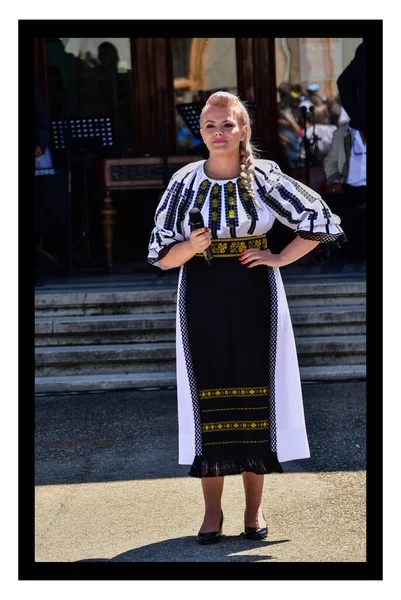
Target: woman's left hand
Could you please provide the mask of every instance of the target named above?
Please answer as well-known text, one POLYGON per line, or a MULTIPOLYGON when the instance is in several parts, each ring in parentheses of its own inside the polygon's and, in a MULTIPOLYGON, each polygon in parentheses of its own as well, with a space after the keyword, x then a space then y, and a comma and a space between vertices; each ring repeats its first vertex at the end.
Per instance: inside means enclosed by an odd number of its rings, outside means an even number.
POLYGON ((242 256, 238 258, 242 264, 247 266, 247 268, 250 268, 262 265, 273 267, 278 267, 283 266, 281 260, 280 255, 273 254, 270 250, 264 251, 259 250, 255 249, 248 249, 242 253, 242 256))

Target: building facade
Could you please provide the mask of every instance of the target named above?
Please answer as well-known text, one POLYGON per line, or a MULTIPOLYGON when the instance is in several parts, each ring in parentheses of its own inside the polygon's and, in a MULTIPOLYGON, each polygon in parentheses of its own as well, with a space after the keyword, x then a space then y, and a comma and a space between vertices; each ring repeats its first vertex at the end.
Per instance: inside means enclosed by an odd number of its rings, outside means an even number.
MULTIPOLYGON (((287 170, 285 133, 280 128, 280 85, 283 81, 304 94, 310 84, 316 84, 325 103, 337 98, 336 79, 351 60, 361 38, 40 38, 35 40, 35 66, 37 79, 49 120, 50 168, 60 173, 60 187, 70 180, 64 214, 68 213, 69 242, 68 259, 63 255, 61 263, 87 268, 118 267, 146 264, 147 241, 153 224, 153 214, 169 175, 180 163, 205 157, 205 150, 190 115, 179 105, 193 105, 197 110, 210 94, 217 89, 225 89, 239 95, 248 104, 253 122, 254 140, 262 156, 276 161, 287 170)), ((46 264, 46 253, 60 261, 49 232, 51 225, 39 232, 40 264, 46 264)), ((35 200, 39 205, 44 194, 55 194, 43 178, 35 200)))

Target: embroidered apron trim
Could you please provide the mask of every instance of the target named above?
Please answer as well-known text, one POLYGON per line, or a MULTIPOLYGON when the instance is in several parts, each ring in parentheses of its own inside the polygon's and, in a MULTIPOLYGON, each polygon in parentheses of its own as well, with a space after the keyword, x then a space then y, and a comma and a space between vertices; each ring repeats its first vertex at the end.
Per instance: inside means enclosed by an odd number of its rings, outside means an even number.
MULTIPOLYGON (((225 238, 213 239, 210 247, 213 257, 239 257, 243 251, 253 248, 264 251, 268 249, 266 235, 258 236, 240 238, 225 238)), ((194 256, 203 257, 203 253, 198 253, 194 256)))
POLYGON ((270 441, 267 439, 265 440, 250 440, 246 441, 242 440, 238 440, 219 442, 205 442, 204 444, 205 446, 221 444, 234 444, 243 443, 247 444, 256 443, 266 443, 270 441))
POLYGON ((259 407, 236 407, 224 408, 206 409, 202 409, 201 413, 213 412, 228 411, 247 410, 256 410, 267 409, 270 407, 268 406, 261 406, 259 407))
POLYGON ((228 396, 268 396, 268 389, 266 385, 262 387, 257 387, 235 388, 222 388, 206 390, 199 390, 199 398, 201 399, 218 398, 228 396))
POLYGON ((223 432, 229 430, 243 431, 254 430, 261 430, 268 429, 268 420, 266 419, 264 420, 260 420, 244 421, 240 420, 234 421, 229 421, 213 422, 203 423, 202 428, 203 433, 211 432, 223 432))

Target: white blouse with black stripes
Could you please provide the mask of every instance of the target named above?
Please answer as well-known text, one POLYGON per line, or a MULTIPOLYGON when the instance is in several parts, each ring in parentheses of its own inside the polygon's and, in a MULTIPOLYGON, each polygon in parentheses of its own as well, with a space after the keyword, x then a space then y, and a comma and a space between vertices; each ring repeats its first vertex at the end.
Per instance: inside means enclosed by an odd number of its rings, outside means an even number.
POLYGON ((158 205, 155 215, 155 224, 150 237, 148 259, 150 263, 163 269, 169 268, 161 265, 158 261, 166 255, 174 244, 190 239, 190 231, 188 211, 195 206, 201 211, 205 225, 211 228, 212 238, 237 238, 262 235, 271 229, 276 218, 303 238, 315 240, 323 243, 330 242, 342 243, 346 238, 340 224, 340 218, 332 213, 320 195, 305 185, 283 173, 274 161, 256 159, 254 163, 255 169, 255 188, 258 207, 247 193, 240 177, 228 179, 216 179, 207 175, 204 168, 205 160, 188 164, 173 175, 158 205))

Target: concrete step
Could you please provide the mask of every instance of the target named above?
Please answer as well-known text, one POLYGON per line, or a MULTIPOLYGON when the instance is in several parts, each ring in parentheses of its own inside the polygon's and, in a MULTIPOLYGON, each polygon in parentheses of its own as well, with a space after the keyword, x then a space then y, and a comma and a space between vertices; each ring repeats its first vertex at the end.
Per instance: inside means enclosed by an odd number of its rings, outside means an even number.
POLYGON ((366 364, 366 336, 362 335, 346 335, 342 336, 296 337, 295 339, 298 357, 299 366, 347 365, 348 364, 366 364))
POLYGON ((170 287, 165 289, 153 289, 145 290, 81 293, 43 294, 35 294, 35 316, 79 316, 148 313, 162 313, 176 311, 176 287, 170 287))
MULTIPOLYGON (((49 377, 35 377, 35 393, 40 394, 62 392, 77 392, 124 389, 152 389, 162 387, 176 387, 176 372, 167 371, 165 372, 158 372, 98 375, 85 375, 49 377)), ((324 366, 300 367, 301 382, 316 381, 366 379, 366 365, 350 365, 324 366)))
POLYGON ((284 283, 289 308, 296 307, 310 307, 329 306, 352 305, 366 305, 366 281, 354 282, 324 282, 284 283))
MULTIPOLYGON (((36 376, 87 375, 118 373, 139 373, 161 371, 173 371, 175 367, 175 342, 160 342, 158 343, 93 345, 44 347, 36 347, 35 352, 36 376)), ((301 337, 296 338, 299 366, 354 364, 365 364, 366 338, 362 335, 301 337)))
POLYGON ((300 306, 296 307, 290 307, 290 312, 295 336, 321 336, 344 335, 362 335, 366 333, 366 305, 345 305, 333 306, 325 305, 327 306, 307 307, 300 306))
MULTIPOLYGON (((56 317, 37 317, 35 321, 35 346, 47 346, 70 345, 160 342, 175 340, 175 334, 176 316, 174 311, 170 313, 141 313, 130 315, 111 315, 56 317)), ((362 305, 350 306, 315 307, 294 307, 290 309, 295 336, 308 336, 347 335, 364 334, 366 327, 366 307, 362 305)))
MULTIPOLYGON (((154 285, 148 289, 129 291, 124 290, 105 292, 91 292, 35 293, 35 316, 79 316, 175 312, 177 288, 171 284, 163 289, 154 285)), ((321 306, 360 305, 366 304, 366 282, 362 281, 342 282, 307 282, 303 283, 287 282, 285 286, 289 307, 306 306, 314 307, 321 306)))
POLYGON ((142 313, 127 315, 101 315, 81 317, 77 316, 65 317, 40 317, 35 319, 35 346, 77 345, 88 344, 92 345, 99 344, 134 343, 175 341, 175 334, 176 316, 174 311, 169 313, 142 313))
POLYGON ((173 371, 175 367, 175 343, 166 342, 162 343, 122 344, 44 347, 35 348, 35 374, 41 376, 75 375, 79 373, 87 375, 117 373, 139 373, 157 371, 173 371))

